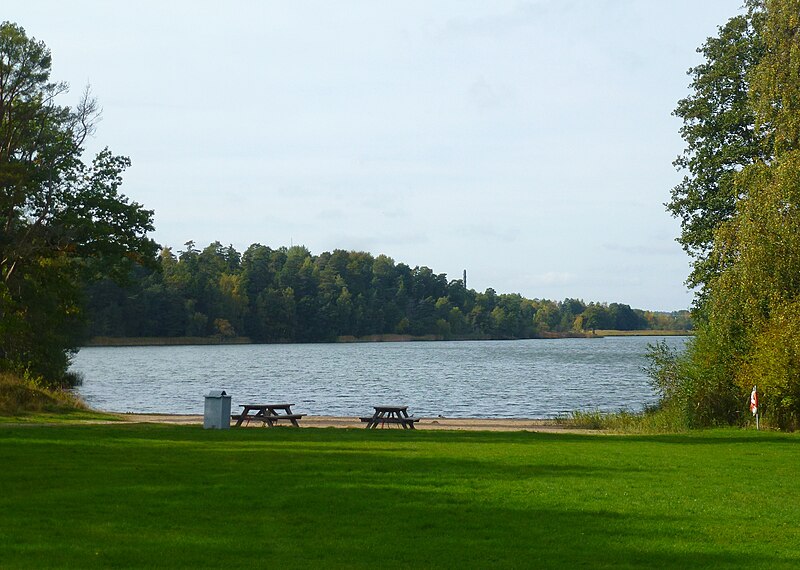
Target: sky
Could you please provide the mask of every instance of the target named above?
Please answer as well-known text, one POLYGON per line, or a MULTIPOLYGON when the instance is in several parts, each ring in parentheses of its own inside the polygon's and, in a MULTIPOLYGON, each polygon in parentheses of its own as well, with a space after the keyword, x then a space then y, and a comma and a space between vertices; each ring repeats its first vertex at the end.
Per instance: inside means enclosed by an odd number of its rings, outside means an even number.
POLYGON ((121 192, 156 213, 153 239, 179 253, 191 239, 200 249, 217 240, 242 252, 253 242, 273 247, 304 245, 314 254, 340 249, 366 251, 459 279, 466 268, 469 288, 541 299, 627 303, 635 308, 670 311, 688 308, 693 295, 685 286, 690 260, 675 241, 681 225, 664 210, 671 190, 683 177, 671 164, 683 148, 680 119, 671 115, 678 100, 690 94, 687 70, 702 61, 696 49, 731 17, 741 12, 742 0, 693 0, 293 1, 142 0, 138 2, 4 0, 0 19, 14 21, 52 50, 53 79, 71 84, 60 104, 75 104, 88 83, 104 111, 87 153, 106 148, 132 159, 121 192))

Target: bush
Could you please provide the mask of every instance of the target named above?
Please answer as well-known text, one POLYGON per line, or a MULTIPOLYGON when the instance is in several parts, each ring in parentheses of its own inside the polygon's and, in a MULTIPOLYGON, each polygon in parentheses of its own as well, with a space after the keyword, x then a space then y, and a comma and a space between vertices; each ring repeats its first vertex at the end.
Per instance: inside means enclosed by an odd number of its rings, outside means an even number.
POLYGON ((767 325, 754 339, 752 351, 737 380, 742 391, 748 392, 757 382, 759 394, 759 413, 767 424, 786 430, 792 431, 800 428, 800 301, 778 307, 773 311, 767 325))
POLYGON ((741 369, 741 359, 731 349, 729 344, 721 340, 719 333, 703 325, 696 337, 689 343, 685 352, 679 353, 669 348, 664 342, 649 346, 647 356, 649 363, 644 369, 651 380, 651 384, 660 397, 659 409, 687 428, 706 427, 721 425, 740 425, 743 421, 747 394, 735 382, 737 371, 741 369))

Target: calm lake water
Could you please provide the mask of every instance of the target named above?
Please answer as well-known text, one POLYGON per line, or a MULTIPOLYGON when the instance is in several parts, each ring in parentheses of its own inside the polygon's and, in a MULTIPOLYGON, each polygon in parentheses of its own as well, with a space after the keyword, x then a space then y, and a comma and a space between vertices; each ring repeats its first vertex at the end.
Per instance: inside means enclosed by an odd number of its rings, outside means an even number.
MULTIPOLYGON (((574 410, 637 411, 657 400, 642 369, 646 347, 663 337, 610 337, 597 339, 445 342, 149 347, 101 347, 80 349, 71 368, 84 374, 84 382, 77 392, 95 409, 118 412, 203 414, 204 396, 211 388, 224 388, 232 397, 233 410, 241 403, 286 401, 295 404, 295 411, 315 415, 366 415, 374 404, 406 403, 416 416, 551 418, 574 410)), ((684 347, 685 337, 664 337, 669 346, 684 347)))

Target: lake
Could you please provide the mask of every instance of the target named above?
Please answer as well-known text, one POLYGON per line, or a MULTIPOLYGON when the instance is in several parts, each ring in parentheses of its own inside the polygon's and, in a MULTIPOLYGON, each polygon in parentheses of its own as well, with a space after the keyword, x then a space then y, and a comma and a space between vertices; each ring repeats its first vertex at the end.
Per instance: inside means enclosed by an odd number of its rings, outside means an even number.
POLYGON ((224 388, 232 398, 233 410, 241 403, 286 401, 295 404, 295 412, 316 415, 356 416, 371 413, 372 405, 402 403, 418 416, 524 418, 552 418, 574 410, 639 411, 657 399, 643 370, 647 345, 663 339, 672 347, 683 348, 686 337, 608 337, 592 339, 541 339, 509 341, 400 342, 392 343, 119 347, 84 347, 75 357, 71 369, 84 375, 84 383, 76 390, 90 406, 109 412, 203 414, 204 396, 212 388, 224 388))

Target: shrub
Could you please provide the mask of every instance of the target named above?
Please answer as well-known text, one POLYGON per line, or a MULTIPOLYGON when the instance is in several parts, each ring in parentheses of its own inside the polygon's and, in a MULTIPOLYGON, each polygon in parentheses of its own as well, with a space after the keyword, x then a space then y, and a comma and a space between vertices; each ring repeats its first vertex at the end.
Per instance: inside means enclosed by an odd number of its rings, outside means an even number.
POLYGON ((59 389, 52 389, 41 386, 38 382, 32 379, 22 378, 16 375, 8 373, 0 373, 0 415, 11 416, 34 412, 65 412, 88 409, 84 402, 68 391, 59 389))
POLYGON ((749 391, 757 380, 759 395, 759 412, 766 423, 787 430, 797 430, 800 426, 800 301, 776 308, 771 314, 767 325, 754 339, 752 353, 737 379, 742 391, 749 391))

